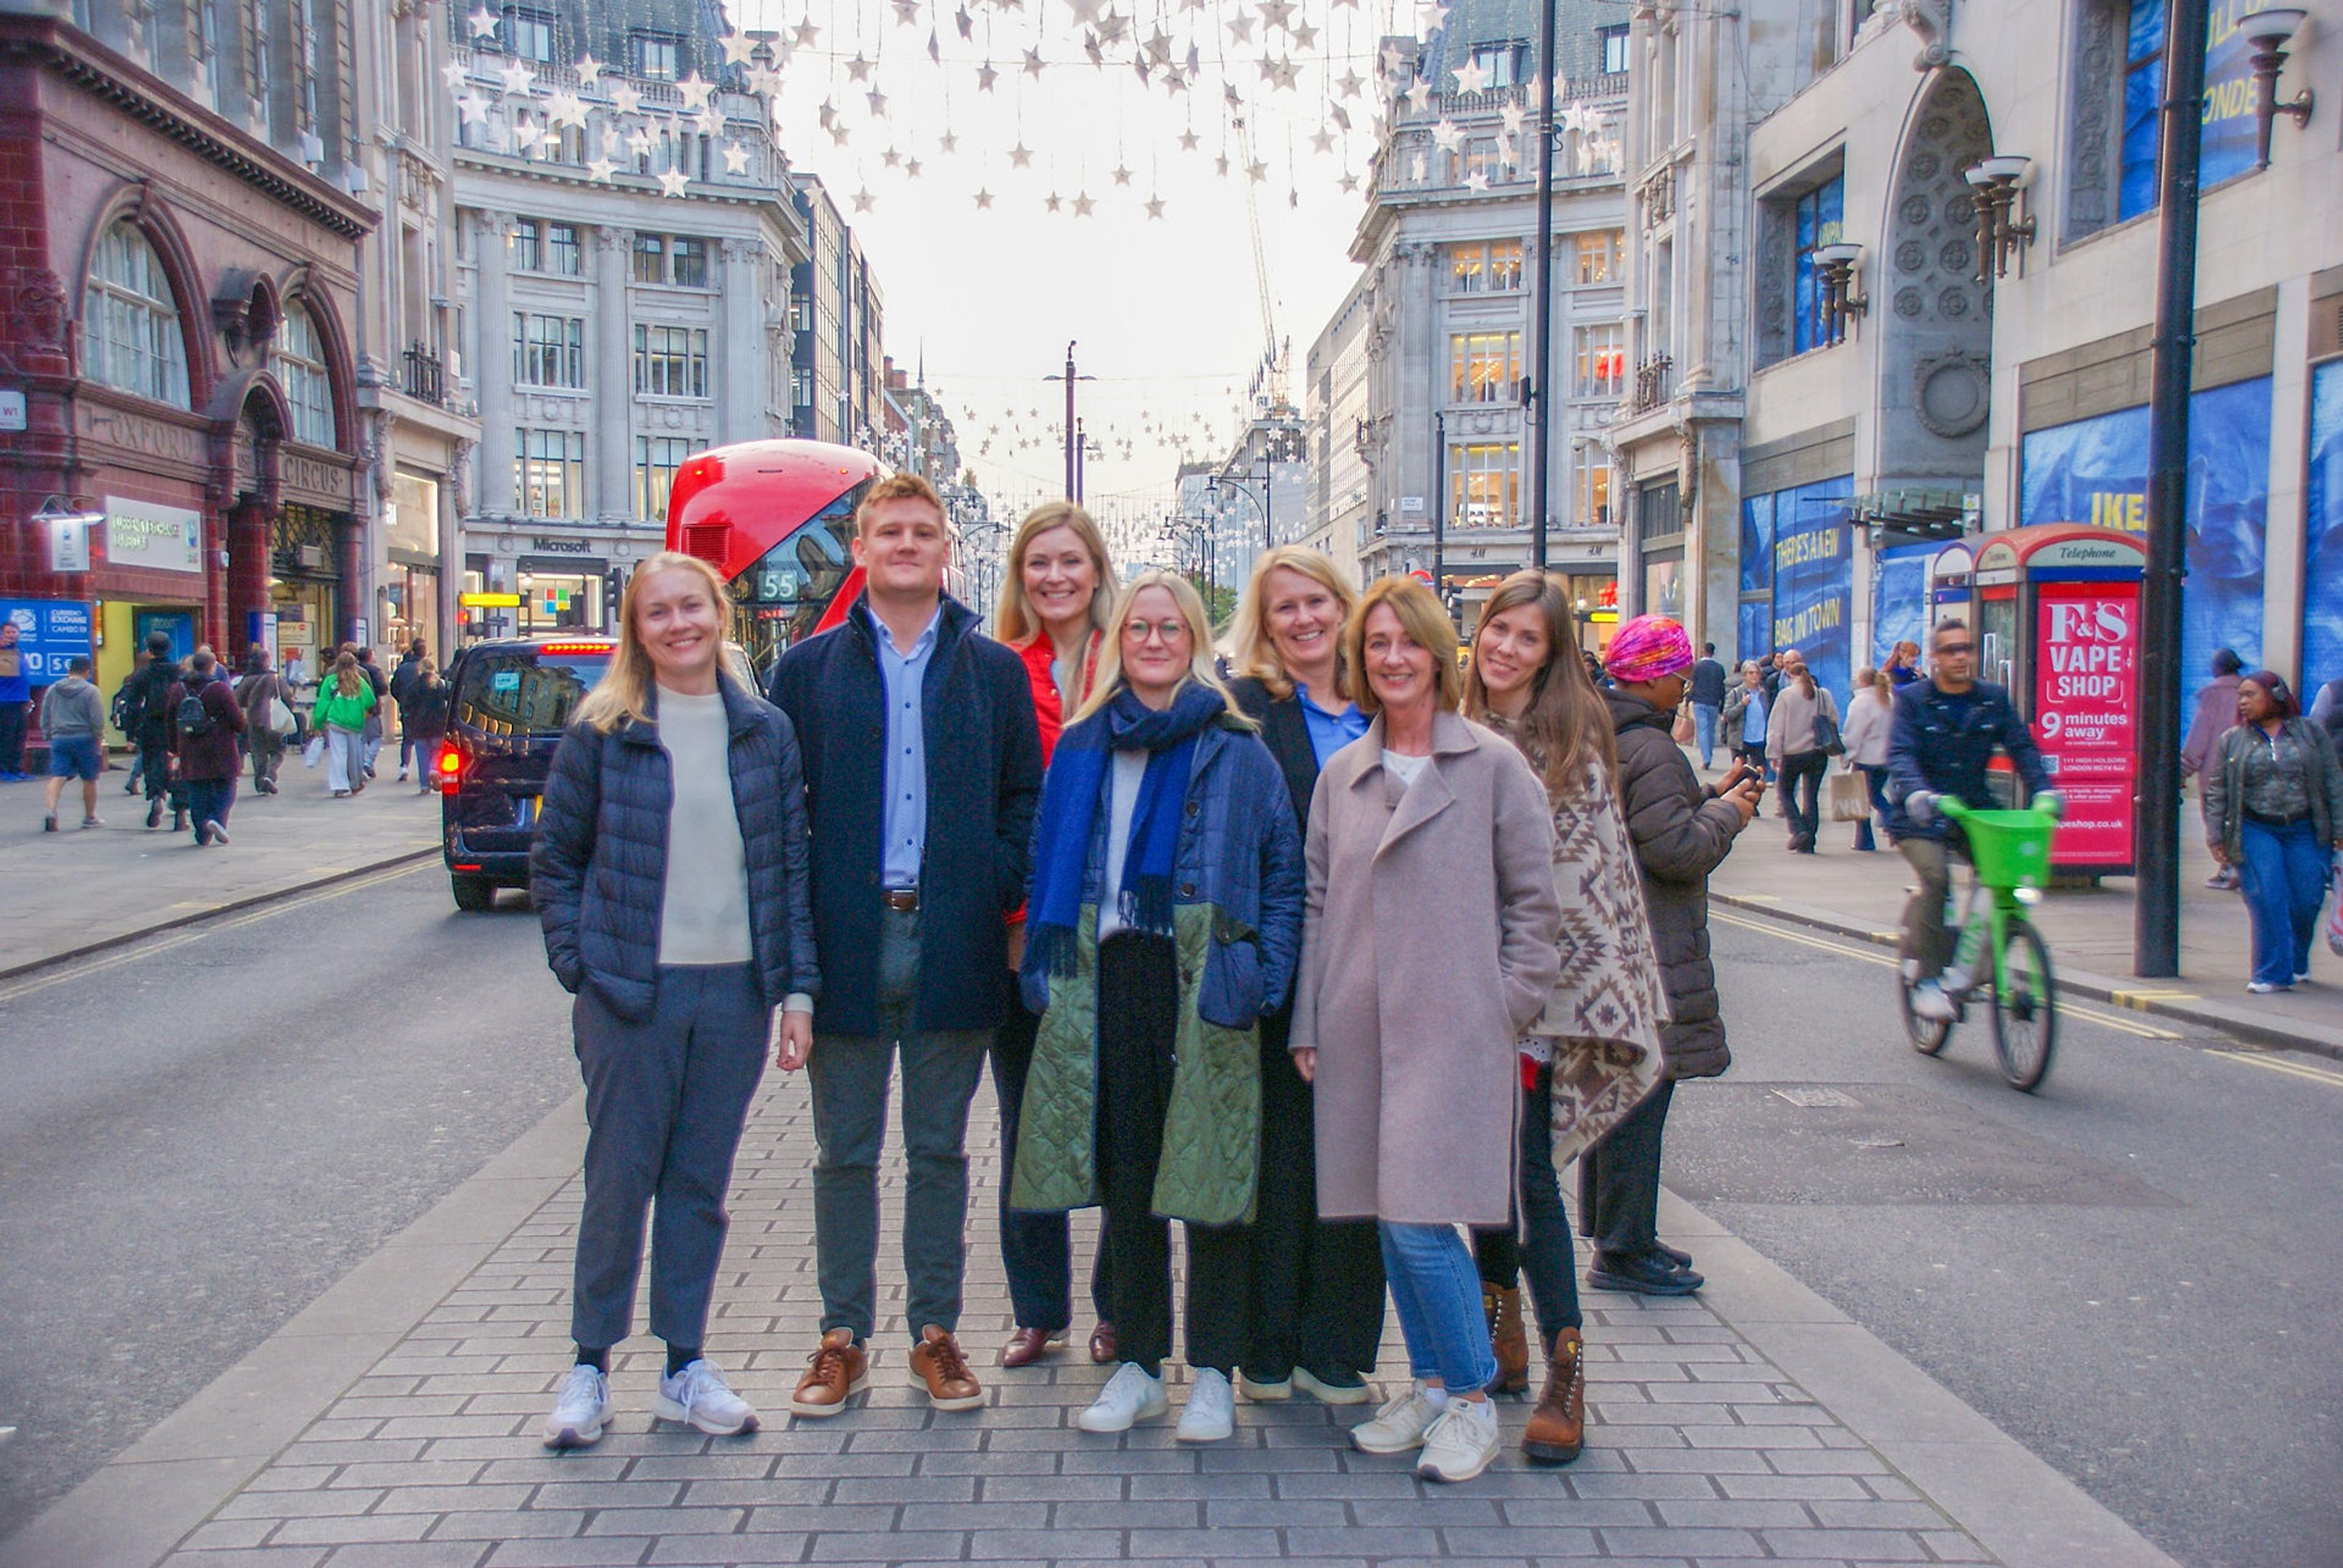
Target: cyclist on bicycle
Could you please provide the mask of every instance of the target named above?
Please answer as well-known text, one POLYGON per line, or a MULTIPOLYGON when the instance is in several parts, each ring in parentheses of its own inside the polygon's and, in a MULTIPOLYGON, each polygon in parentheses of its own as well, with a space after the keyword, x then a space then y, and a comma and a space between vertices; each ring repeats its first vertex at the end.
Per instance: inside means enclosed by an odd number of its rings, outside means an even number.
POLYGON ((1888 757, 1889 833, 1920 880, 1903 917, 1909 960, 1918 965, 1912 1010, 1925 1019, 1950 1020, 1971 976, 1945 973, 1952 944, 1943 918, 1950 885, 1950 855, 1966 849, 1960 829, 1936 809, 1938 798, 1949 796, 1974 809, 1997 806, 1987 787, 1987 768, 1996 749, 2006 754, 2034 799, 2057 809, 2057 796, 2033 737, 2003 687, 1975 679, 1975 639, 1964 622, 1948 618, 1932 629, 1929 678, 1908 683, 1896 696, 1888 757))

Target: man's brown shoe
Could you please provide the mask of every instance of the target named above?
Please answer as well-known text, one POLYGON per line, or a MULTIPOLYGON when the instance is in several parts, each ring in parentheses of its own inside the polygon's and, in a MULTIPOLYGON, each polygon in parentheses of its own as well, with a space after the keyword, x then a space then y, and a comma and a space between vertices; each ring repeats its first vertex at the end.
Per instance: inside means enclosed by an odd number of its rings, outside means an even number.
POLYGON ((947 1411, 971 1409, 984 1404, 984 1394, 953 1335, 932 1323, 922 1330, 921 1342, 912 1350, 908 1366, 910 1384, 924 1389, 933 1408, 947 1411))
POLYGON ((1484 1312, 1490 1326, 1493 1350, 1498 1371, 1485 1391, 1493 1394, 1524 1394, 1528 1388, 1528 1350, 1523 1317, 1520 1289, 1483 1284, 1484 1312))
POLYGON ((1088 1349, 1091 1361, 1096 1364, 1111 1364, 1119 1361, 1119 1342, 1115 1327, 1112 1322, 1101 1319, 1090 1337, 1088 1349))
POLYGON ((1579 1456, 1583 1447, 1584 1418, 1584 1345, 1580 1331, 1565 1328, 1559 1332, 1548 1356, 1547 1374, 1543 1392, 1525 1428, 1522 1444, 1525 1456, 1534 1463, 1546 1465, 1566 1464, 1579 1456))
POLYGON ((811 1354, 808 1372, 802 1375, 790 1400, 790 1413, 802 1417, 826 1417, 839 1413, 851 1396, 866 1389, 869 1379, 868 1352, 854 1342, 851 1330, 842 1327, 827 1332, 816 1352, 811 1354))
POLYGON ((1020 1327, 1013 1332, 1001 1352, 1000 1364, 1006 1369, 1022 1368, 1042 1360, 1062 1345, 1062 1335, 1038 1329, 1020 1327))

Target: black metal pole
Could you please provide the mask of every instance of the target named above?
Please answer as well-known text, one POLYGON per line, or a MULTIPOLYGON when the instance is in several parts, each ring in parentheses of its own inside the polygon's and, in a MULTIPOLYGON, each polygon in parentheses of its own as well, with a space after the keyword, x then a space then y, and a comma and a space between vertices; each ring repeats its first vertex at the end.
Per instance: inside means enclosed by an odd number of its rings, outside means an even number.
POLYGON ((1077 442, 1075 404, 1076 387, 1075 340, 1070 340, 1064 371, 1066 386, 1065 435, 1066 495, 1068 499, 1079 501, 1079 478, 1077 464, 1077 442))
POLYGON ((2181 606, 2185 573, 2186 509, 2199 189, 2199 144, 2206 55, 2207 0, 2171 0, 2168 9, 2160 176, 2160 263, 2151 372, 2147 520, 2147 561, 2141 598, 2140 754, 2136 802, 2135 974, 2144 978, 2167 978, 2178 974, 2178 883, 2181 606))
POLYGON ((1445 472, 1446 446, 1444 429, 1444 409, 1434 409, 1435 435, 1433 494, 1430 498, 1433 508, 1433 568, 1434 595, 1444 594, 1444 541, 1447 509, 1447 481, 1445 472))
POLYGON ((1536 233, 1534 369, 1531 386, 1534 401, 1530 421, 1534 465, 1531 477, 1533 567, 1542 572, 1548 567, 1547 531, 1551 412, 1550 378, 1552 364, 1552 245, 1557 0, 1544 0, 1540 35, 1539 182, 1536 233))
POLYGON ((1262 508, 1263 515, 1263 529, 1264 553, 1275 546, 1271 511, 1272 486, 1272 473, 1271 454, 1265 443, 1262 454, 1263 469, 1262 497, 1262 508))
POLYGON ((1086 437, 1081 422, 1078 419, 1073 423, 1074 441, 1072 451, 1072 469, 1071 498, 1079 506, 1083 502, 1086 474, 1086 437))

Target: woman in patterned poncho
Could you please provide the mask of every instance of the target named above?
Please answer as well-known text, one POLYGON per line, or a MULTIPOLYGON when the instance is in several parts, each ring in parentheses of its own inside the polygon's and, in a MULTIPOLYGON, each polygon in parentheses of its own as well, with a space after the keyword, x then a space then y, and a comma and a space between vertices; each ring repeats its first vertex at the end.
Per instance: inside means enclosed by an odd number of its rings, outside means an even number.
POLYGON ((1508 578, 1492 596, 1481 619, 1467 683, 1466 712, 1514 741, 1544 781, 1554 807, 1555 880, 1563 909, 1562 975, 1544 1015, 1521 1042, 1524 1097, 1518 1183, 1520 1228, 1476 1231, 1475 1248, 1503 1390, 1526 1390, 1528 1369, 1518 1282, 1525 1269, 1548 1369, 1544 1392, 1523 1437, 1524 1452, 1535 1462, 1566 1462, 1580 1452, 1584 1424, 1583 1322, 1574 1275, 1573 1241, 1556 1172, 1649 1093, 1660 1079, 1659 1033, 1667 1013, 1634 855, 1614 790, 1612 729, 1605 708, 1572 645, 1570 604, 1558 579, 1528 570, 1508 578))

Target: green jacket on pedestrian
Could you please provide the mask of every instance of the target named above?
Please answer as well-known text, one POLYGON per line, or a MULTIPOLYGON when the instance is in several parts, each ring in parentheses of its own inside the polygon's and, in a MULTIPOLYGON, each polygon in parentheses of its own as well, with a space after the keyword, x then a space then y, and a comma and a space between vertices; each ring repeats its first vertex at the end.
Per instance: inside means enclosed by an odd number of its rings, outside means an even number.
POLYGON ((342 694, 339 681, 330 671, 318 687, 311 717, 313 727, 319 729, 329 727, 353 732, 363 732, 367 714, 378 707, 379 699, 370 685, 361 681, 361 689, 355 697, 342 694))
MULTIPOLYGON (((2238 724, 2223 735, 2205 772, 2204 809, 2208 841, 2229 865, 2242 860, 2242 829, 2245 819, 2246 769, 2255 746, 2269 746, 2270 739, 2258 725, 2238 724)), ((2280 737, 2291 739, 2304 760, 2308 775, 2303 781, 2318 840, 2322 846, 2336 845, 2338 830, 2343 829, 2343 766, 2324 727, 2301 717, 2281 720, 2280 737)))

